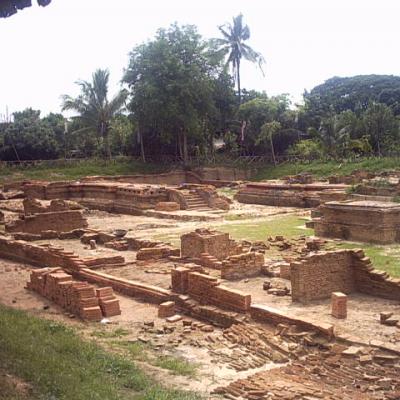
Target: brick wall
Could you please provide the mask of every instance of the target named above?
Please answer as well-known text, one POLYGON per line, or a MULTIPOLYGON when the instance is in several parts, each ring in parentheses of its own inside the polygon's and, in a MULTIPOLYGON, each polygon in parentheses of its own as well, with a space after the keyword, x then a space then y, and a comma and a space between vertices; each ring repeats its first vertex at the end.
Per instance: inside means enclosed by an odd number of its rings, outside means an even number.
POLYGON ((208 304, 215 305, 223 309, 231 310, 239 312, 245 312, 249 310, 251 302, 251 295, 243 293, 243 292, 220 285, 220 282, 217 278, 197 272, 191 272, 189 268, 179 267, 171 271, 171 282, 172 290, 178 293, 187 294, 194 299, 205 305, 208 304))
POLYGON ((259 275, 264 264, 264 255, 261 253, 253 252, 249 252, 231 256, 226 259, 222 261, 221 274, 221 278, 229 280, 234 279, 239 279, 259 275))
POLYGON ((347 250, 334 252, 324 252, 309 255, 302 261, 291 263, 291 283, 292 297, 293 301, 306 301, 318 299, 322 299, 330 297, 332 292, 337 292, 350 293, 355 289, 354 280, 354 270, 351 268, 352 256, 347 250))
POLYGON ((338 250, 340 251, 322 252, 311 254, 299 261, 291 263, 291 272, 292 300, 304 302, 317 299, 331 298, 331 292, 342 292, 346 294, 357 291, 374 296, 397 300, 400 300, 400 279, 390 277, 388 273, 375 269, 362 250, 338 250))
POLYGON ((6 232, 23 232, 35 234, 38 234, 44 231, 66 232, 81 228, 86 228, 88 224, 86 219, 79 210, 72 210, 68 211, 52 212, 40 213, 26 216, 22 219, 16 220, 11 223, 6 225, 6 232))

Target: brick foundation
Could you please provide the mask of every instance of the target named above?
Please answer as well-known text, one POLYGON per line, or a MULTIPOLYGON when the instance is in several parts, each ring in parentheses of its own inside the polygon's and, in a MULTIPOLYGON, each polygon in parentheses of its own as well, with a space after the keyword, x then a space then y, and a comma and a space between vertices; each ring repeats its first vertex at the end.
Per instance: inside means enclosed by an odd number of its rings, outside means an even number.
POLYGON ((81 228, 86 228, 88 225, 87 221, 79 210, 68 210, 70 211, 49 212, 30 215, 25 216, 23 219, 16 220, 11 223, 6 225, 6 232, 22 232, 34 234, 39 234, 44 231, 66 232, 81 228))

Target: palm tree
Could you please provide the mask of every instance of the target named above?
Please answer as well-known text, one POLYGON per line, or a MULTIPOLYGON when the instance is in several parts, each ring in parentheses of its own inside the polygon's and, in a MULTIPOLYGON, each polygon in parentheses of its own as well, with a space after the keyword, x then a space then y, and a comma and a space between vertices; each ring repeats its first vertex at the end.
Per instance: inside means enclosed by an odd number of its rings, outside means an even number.
POLYGON ((109 102, 107 96, 108 92, 109 72, 108 70, 97 69, 92 76, 92 82, 82 81, 77 82, 81 89, 81 94, 76 98, 66 95, 62 96, 63 101, 62 110, 72 110, 78 113, 76 117, 83 127, 74 133, 84 133, 95 132, 104 142, 104 146, 107 157, 111 159, 111 153, 109 139, 109 130, 111 119, 123 110, 128 93, 126 90, 120 90, 109 102))
POLYGON ((234 77, 237 84, 239 99, 239 103, 241 99, 240 70, 240 64, 242 58, 251 62, 257 63, 260 69, 263 74, 262 66, 265 62, 262 54, 254 50, 244 42, 250 38, 250 30, 248 25, 243 25, 243 15, 241 14, 233 18, 233 23, 228 23, 218 27, 224 38, 214 39, 214 42, 224 56, 227 56, 227 65, 231 65, 234 77))

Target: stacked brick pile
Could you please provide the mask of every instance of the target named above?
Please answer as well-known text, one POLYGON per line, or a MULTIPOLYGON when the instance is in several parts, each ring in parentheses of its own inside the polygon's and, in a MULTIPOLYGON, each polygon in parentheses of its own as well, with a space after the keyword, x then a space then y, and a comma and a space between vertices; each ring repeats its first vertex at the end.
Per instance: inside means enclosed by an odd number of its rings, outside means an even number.
POLYGON ((253 252, 249 252, 231 256, 226 259, 227 260, 222 261, 221 278, 226 279, 237 279, 254 276, 260 274, 262 268, 264 264, 264 255, 261 253, 253 252))
POLYGON ((121 314, 120 306, 119 301, 114 295, 113 289, 110 287, 106 287, 102 288, 96 289, 96 295, 98 299, 101 310, 104 317, 109 317, 119 315, 121 314))
POLYGON ((72 276, 59 269, 45 268, 44 269, 34 270, 31 273, 30 280, 27 284, 28 289, 36 292, 54 302, 71 313, 89 321, 98 321, 104 316, 120 315, 119 301, 115 298, 111 288, 97 289, 101 292, 96 293, 94 287, 85 282, 81 282, 73 281, 72 276))
POLYGON ((187 294, 192 298, 203 304, 208 304, 215 305, 221 308, 241 312, 245 312, 250 308, 251 300, 251 296, 240 291, 228 288, 220 284, 219 280, 217 278, 197 272, 191 272, 188 268, 178 267, 172 271, 171 280, 172 286, 172 290, 178 293, 187 294))

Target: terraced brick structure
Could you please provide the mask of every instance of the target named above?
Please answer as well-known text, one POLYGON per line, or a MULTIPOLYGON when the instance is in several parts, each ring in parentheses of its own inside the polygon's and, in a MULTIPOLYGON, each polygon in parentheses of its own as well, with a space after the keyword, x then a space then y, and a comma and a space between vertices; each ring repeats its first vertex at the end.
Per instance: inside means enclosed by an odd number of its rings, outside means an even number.
POLYGON ((369 242, 385 244, 391 243, 400 242, 400 204, 391 202, 382 202, 365 200, 357 201, 350 200, 341 202, 328 202, 320 207, 321 217, 314 220, 315 235, 323 237, 327 237, 364 242, 369 242))

